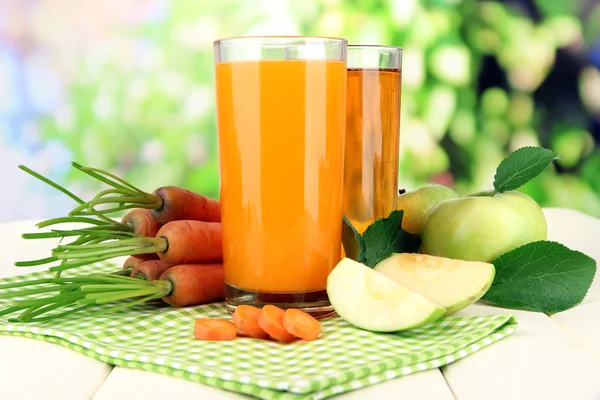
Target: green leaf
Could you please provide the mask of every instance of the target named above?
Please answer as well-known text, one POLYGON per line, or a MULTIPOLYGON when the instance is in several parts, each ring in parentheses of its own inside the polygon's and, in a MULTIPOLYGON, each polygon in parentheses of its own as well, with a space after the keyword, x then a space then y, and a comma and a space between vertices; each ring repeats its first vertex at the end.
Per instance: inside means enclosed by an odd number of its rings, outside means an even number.
POLYGON ((347 257, 354 260, 358 262, 364 262, 364 257, 365 245, 364 240, 360 233, 359 233, 348 219, 344 215, 342 223, 342 243, 347 257))
POLYGON ((488 301, 502 307, 521 309, 551 314, 560 312, 573 307, 583 300, 594 278, 596 270, 596 264, 595 260, 580 252, 572 250, 559 243, 550 241, 537 241, 522 246, 497 258, 493 263, 496 269, 496 274, 493 284, 483 298, 488 301))
POLYGON ((548 149, 537 147, 523 147, 513 152, 501 162, 496 171, 494 179, 494 187, 497 192, 502 193, 507 191, 514 190, 520 187, 543 172, 555 159, 559 158, 559 155, 548 149))
POLYGON ((388 257, 393 253, 416 252, 419 250, 421 242, 419 236, 408 233, 401 228, 401 224, 403 216, 403 210, 395 210, 386 218, 382 218, 377 220, 367 228, 363 235, 366 250, 364 263, 368 266, 372 268, 380 261, 388 257))

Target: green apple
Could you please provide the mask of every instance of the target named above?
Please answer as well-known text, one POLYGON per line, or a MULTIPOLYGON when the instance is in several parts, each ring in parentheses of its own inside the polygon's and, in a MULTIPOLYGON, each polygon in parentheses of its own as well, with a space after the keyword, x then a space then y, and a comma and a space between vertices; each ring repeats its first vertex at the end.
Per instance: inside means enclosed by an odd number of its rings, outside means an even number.
POLYGON ((398 196, 396 209, 404 211, 402 223, 402 228, 412 234, 420 234, 424 223, 429 212, 434 206, 445 200, 459 197, 458 194, 451 189, 443 185, 437 184, 427 184, 413 191, 404 193, 398 196))
POLYGON ((489 289, 494 279, 495 273, 495 267, 489 263, 458 260, 422 254, 402 253, 394 254, 378 263, 374 270, 401 284, 406 288, 419 294, 446 309, 446 315, 454 313, 467 307, 481 298, 489 289))
POLYGON ((435 321, 445 314, 446 310, 418 294, 407 289, 398 283, 364 265, 348 258, 343 258, 328 276, 327 285, 327 293, 332 306, 339 316, 351 324, 362 329, 378 332, 391 332, 411 329, 419 327, 435 321))
POLYGON ((422 252, 426 254, 471 261, 491 262, 501 255, 518 247, 534 241, 547 240, 547 228, 545 216, 538 204, 530 197, 522 192, 511 191, 504 193, 482 193, 462 198, 446 200, 433 208, 429 214, 422 232, 422 252))

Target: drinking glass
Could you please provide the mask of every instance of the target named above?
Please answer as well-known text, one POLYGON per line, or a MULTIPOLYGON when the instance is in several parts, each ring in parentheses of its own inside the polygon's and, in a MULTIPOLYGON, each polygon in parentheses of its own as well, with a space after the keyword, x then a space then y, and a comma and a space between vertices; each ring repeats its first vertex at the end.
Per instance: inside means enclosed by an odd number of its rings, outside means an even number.
POLYGON ((226 305, 230 312, 243 303, 258 306, 274 304, 284 308, 298 308, 317 316, 324 316, 333 312, 325 291, 328 274, 340 260, 344 138, 346 102, 346 40, 337 38, 307 37, 242 37, 217 40, 214 44, 219 154, 221 183, 220 196, 222 220, 223 255, 226 290, 226 305))
POLYGON ((402 53, 401 47, 360 45, 349 45, 348 49, 347 64, 347 98, 344 177, 343 213, 353 224, 362 233, 370 223, 379 218, 387 217, 396 207, 398 192, 398 171, 401 87, 402 53))

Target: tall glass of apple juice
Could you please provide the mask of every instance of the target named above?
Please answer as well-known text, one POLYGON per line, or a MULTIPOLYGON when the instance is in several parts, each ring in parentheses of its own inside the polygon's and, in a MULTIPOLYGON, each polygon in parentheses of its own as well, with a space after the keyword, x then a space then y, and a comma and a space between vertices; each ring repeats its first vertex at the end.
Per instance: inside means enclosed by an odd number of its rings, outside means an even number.
POLYGON ((346 61, 347 41, 343 39, 314 37, 243 37, 218 40, 214 45, 220 174, 224 272, 226 285, 226 306, 231 312, 240 304, 255 305, 274 304, 284 308, 298 308, 317 316, 325 316, 333 312, 326 293, 326 277, 340 260, 345 109, 346 105, 346 61))
POLYGON ((402 51, 401 47, 350 45, 348 49, 347 66, 347 97, 344 178, 343 213, 361 233, 375 219, 386 217, 395 209, 398 192, 398 169, 401 90, 402 51))

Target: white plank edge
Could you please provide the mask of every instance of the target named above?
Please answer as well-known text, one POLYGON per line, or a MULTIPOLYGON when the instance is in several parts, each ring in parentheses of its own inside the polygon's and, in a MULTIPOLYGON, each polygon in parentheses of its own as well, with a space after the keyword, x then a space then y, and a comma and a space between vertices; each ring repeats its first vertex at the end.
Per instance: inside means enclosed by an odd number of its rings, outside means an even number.
MULTIPOLYGON (((125 398, 129 400, 162 400, 167 397, 180 398, 208 398, 218 400, 226 400, 246 399, 250 397, 173 377, 152 372, 119 367, 115 367, 96 394, 92 400, 110 400, 118 398, 125 398)), ((358 390, 335 396, 339 400, 378 399, 393 398, 401 392, 403 400, 451 400, 455 399, 439 369, 435 369, 387 381, 358 390)))
POLYGON ((7 400, 41 399, 54 400, 75 400, 90 399, 102 384, 111 371, 112 366, 69 349, 55 344, 28 338, 0 335, 0 399, 7 400))
POLYGON ((454 395, 461 400, 478 400, 482 398, 489 400, 522 399, 533 400, 537 399, 552 400, 576 399, 581 400, 596 400, 600 398, 600 360, 544 314, 503 309, 485 305, 476 304, 463 311, 459 315, 485 315, 511 312, 517 319, 520 325, 514 334, 465 358, 442 368, 443 373, 454 395))

